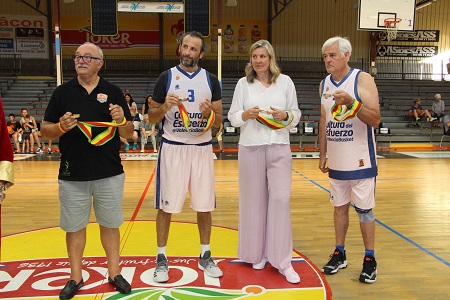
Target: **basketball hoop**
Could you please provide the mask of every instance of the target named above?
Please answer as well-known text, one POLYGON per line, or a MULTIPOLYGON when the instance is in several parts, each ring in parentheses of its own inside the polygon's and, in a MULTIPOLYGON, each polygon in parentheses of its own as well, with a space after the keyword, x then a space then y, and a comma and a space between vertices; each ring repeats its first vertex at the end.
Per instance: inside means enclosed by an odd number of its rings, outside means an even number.
POLYGON ((384 23, 386 28, 387 36, 387 40, 390 41, 396 38, 398 29, 398 24, 403 20, 400 18, 388 18, 384 20, 384 23))

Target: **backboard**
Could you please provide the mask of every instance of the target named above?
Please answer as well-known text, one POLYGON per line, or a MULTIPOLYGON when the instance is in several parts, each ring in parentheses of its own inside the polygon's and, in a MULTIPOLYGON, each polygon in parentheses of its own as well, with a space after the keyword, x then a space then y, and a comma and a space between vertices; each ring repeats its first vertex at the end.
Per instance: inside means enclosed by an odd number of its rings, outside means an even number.
POLYGON ((358 30, 381 31, 386 30, 384 19, 399 18, 403 20, 397 26, 398 31, 414 31, 414 26, 416 6, 416 0, 359 0, 358 13, 358 30))

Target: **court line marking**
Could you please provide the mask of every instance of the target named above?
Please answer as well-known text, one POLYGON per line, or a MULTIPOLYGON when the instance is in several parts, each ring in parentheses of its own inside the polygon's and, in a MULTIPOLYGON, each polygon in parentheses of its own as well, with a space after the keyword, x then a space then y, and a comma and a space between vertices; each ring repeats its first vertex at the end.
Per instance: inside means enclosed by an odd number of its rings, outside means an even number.
MULTIPOLYGON (((375 222, 382 226, 386 229, 390 231, 402 239, 408 242, 420 250, 431 256, 437 260, 443 263, 447 266, 450 267, 450 262, 449 262, 417 243, 412 240, 384 223, 378 219, 375 219, 375 222)), ((296 170, 292 169, 296 174, 306 179, 313 184, 317 186, 328 193, 329 193, 329 190, 313 180, 308 179, 307 177, 296 170)), ((353 204, 350 205, 354 208, 353 204)))

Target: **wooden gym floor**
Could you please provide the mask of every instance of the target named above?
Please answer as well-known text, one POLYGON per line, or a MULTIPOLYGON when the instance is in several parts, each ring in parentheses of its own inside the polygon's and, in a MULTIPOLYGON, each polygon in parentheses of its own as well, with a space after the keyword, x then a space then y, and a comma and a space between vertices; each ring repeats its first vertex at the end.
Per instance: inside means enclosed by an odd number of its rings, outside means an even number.
MULTIPOLYGON (((376 233, 376 256, 378 264, 378 281, 372 285, 358 283, 364 250, 356 213, 352 209, 346 244, 347 255, 349 266, 326 278, 332 290, 333 299, 448 299, 450 295, 448 282, 450 275, 450 162, 448 152, 435 151, 436 155, 429 155, 430 158, 416 158, 393 150, 378 154, 385 158, 378 158, 379 172, 377 184, 375 216, 377 220, 376 233)), ((291 205, 292 211, 294 248, 308 257, 319 269, 326 262, 334 247, 333 208, 328 199, 329 184, 327 174, 322 174, 318 168, 318 160, 313 158, 293 159, 291 205)), ((51 156, 43 154, 14 162, 16 185, 7 192, 7 197, 2 206, 2 237, 40 229, 59 226, 59 206, 57 194, 57 172, 59 164, 58 153, 51 156)), ((123 160, 126 178, 124 205, 124 215, 126 220, 155 220, 156 212, 153 206, 153 176, 156 160, 123 160)), ((238 165, 235 150, 222 153, 215 152, 219 159, 215 160, 217 208, 213 215, 213 225, 238 228, 238 165)), ((195 222, 195 215, 186 204, 182 214, 174 216, 173 221, 195 222)), ((42 242, 51 244, 43 235, 42 242)))

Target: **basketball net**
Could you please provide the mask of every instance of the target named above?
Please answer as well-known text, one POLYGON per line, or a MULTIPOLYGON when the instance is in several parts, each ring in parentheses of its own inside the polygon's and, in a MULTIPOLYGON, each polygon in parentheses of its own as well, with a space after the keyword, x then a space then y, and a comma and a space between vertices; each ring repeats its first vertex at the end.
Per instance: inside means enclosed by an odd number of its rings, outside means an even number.
POLYGON ((387 36, 387 40, 390 41, 394 40, 396 38, 398 29, 398 25, 401 21, 403 19, 397 18, 388 18, 390 19, 385 19, 384 22, 386 28, 387 36))

